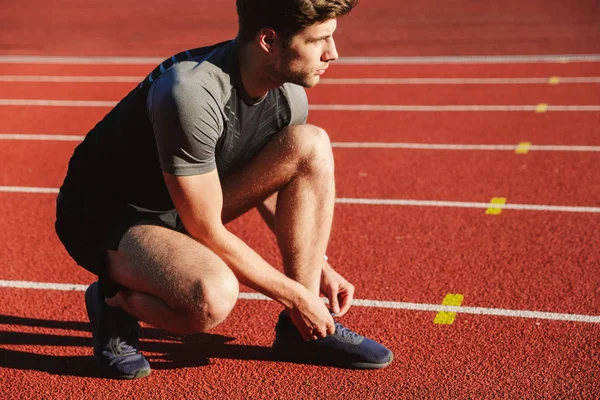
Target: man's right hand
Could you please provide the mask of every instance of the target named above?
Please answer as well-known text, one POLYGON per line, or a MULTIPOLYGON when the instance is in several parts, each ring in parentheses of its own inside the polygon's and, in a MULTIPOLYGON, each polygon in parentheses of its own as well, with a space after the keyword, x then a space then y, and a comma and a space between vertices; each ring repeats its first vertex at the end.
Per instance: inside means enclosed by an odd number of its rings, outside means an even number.
POLYGON ((290 311, 290 317, 302 336, 304 340, 315 340, 326 337, 328 335, 335 333, 335 324, 329 310, 318 296, 309 292, 305 295, 301 296, 294 306, 290 311))

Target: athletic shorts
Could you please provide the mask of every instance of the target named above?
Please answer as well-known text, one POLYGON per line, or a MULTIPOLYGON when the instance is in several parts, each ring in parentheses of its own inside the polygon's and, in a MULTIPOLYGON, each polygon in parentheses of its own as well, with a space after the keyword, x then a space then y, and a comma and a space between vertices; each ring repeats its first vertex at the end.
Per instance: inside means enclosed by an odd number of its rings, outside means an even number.
POLYGON ((108 261, 108 250, 117 251, 122 238, 130 227, 140 224, 149 224, 162 226, 185 233, 183 226, 175 210, 160 212, 141 211, 130 204, 120 204, 110 201, 99 203, 99 201, 86 199, 85 196, 59 193, 57 201, 55 228, 57 235, 71 257, 81 266, 90 272, 98 276, 106 296, 114 295, 119 288, 108 279, 107 269, 108 261))

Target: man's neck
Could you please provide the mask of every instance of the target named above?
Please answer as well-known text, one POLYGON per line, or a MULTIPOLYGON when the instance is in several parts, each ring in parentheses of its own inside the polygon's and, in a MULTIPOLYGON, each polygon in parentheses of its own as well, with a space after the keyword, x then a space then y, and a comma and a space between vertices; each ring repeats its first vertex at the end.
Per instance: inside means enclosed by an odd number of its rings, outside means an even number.
POLYGON ((249 97, 256 101, 260 100, 267 94, 269 90, 273 89, 282 85, 283 83, 275 77, 275 70, 274 65, 270 65, 269 61, 264 58, 257 49, 253 48, 253 44, 245 44, 238 47, 238 55, 241 79, 244 89, 249 97))

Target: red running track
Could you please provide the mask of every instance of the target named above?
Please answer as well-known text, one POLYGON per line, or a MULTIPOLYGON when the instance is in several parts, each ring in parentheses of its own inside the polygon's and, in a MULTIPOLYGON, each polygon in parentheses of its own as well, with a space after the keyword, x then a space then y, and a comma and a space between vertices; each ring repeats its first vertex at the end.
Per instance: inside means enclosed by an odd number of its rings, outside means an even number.
MULTIPOLYGON (((394 399, 403 398, 599 398, 600 324, 460 314, 452 326, 433 325, 434 312, 355 307, 342 322, 390 347, 397 354, 394 363, 382 371, 351 371, 275 362, 268 352, 279 307, 275 302, 241 300, 229 319, 211 334, 176 337, 146 327, 142 349, 151 360, 155 372, 146 380, 126 383, 98 378, 91 357, 91 341, 81 292, 1 288, 0 297, 0 377, 5 398, 316 398, 394 399)), ((462 305, 599 315, 600 279, 598 272, 599 214, 505 210, 500 216, 485 215, 484 209, 466 209, 349 205, 338 204, 329 253, 334 266, 356 285, 358 298, 439 304, 448 292, 466 296, 462 305)), ((342 20, 336 36, 342 56, 365 56, 595 53, 599 51, 598 10, 593 1, 511 1, 498 3, 430 0, 401 5, 387 0, 373 0, 360 5, 350 18, 342 20)), ((507 196, 510 202, 537 202, 549 204, 598 205, 597 153, 529 153, 335 149, 340 196, 394 196, 489 202, 491 196, 507 196)), ((7 16, 0 39, 3 54, 163 56, 233 36, 232 4, 181 1, 166 7, 154 0, 142 3, 59 0, 52 3, 1 3, 0 12, 7 16)), ((527 140, 537 144, 599 145, 600 112, 403 113, 311 111, 310 121, 327 129, 334 141, 384 141, 388 142, 514 144, 527 140)), ((95 279, 69 259, 53 233, 54 194, 1 193, 0 279, 86 284, 95 279)), ((361 95, 364 100, 417 103, 469 99, 560 104, 597 103, 598 86, 561 85, 471 87, 397 87, 371 98, 371 87, 361 95), (483 96, 481 89, 492 89, 500 97, 483 96)), ((328 71, 326 78, 359 77, 506 77, 599 76, 598 63, 557 64, 388 65, 378 66, 337 65, 328 71)), ((0 185, 58 186, 75 142, 0 141, 0 185)), ((109 110, 94 108, 1 107, 0 133, 47 133, 82 135, 109 110)), ((0 65, 0 75, 144 75, 155 65, 125 66, 0 65)), ((276 245, 255 212, 231 224, 230 228, 275 265, 280 265, 276 245)), ((0 97, 61 94, 68 86, 2 84, 0 97)), ((312 102, 352 100, 361 87, 320 86, 310 92, 312 102)), ((90 99, 121 93, 125 88, 104 89, 90 99)))
MULTIPOLYGON (((540 103, 546 103, 554 105, 594 105, 600 103, 600 83, 590 84, 528 85, 524 92, 522 85, 443 85, 320 85, 306 91, 310 104, 342 104, 415 105, 452 105, 459 104, 482 105, 536 105, 540 103)), ((59 83, 37 82, 0 82, 0 93, 7 99, 81 100, 118 101, 138 85, 134 83, 59 83)))
POLYGON ((460 315, 453 326, 433 326, 433 313, 368 309, 356 307, 344 321, 359 331, 383 342, 395 351, 396 359, 388 368, 378 371, 356 371, 272 362, 267 349, 273 339, 274 318, 280 308, 273 302, 240 302, 226 323, 209 334, 194 335, 181 338, 151 329, 145 329, 141 348, 153 363, 154 371, 147 379, 131 382, 87 378, 95 373, 90 354, 91 342, 80 292, 67 292, 3 289, 0 293, 0 310, 4 328, 0 333, 3 344, 0 358, 6 398, 19 398, 25 387, 28 398, 66 397, 87 398, 125 397, 135 399, 155 398, 172 399, 184 397, 236 399, 257 398, 306 398, 323 399, 343 395, 347 398, 369 399, 426 398, 484 398, 505 396, 526 398, 560 394, 575 398, 595 398, 599 375, 597 366, 598 328, 596 324, 580 324, 460 315))
MULTIPOLYGON (((520 54, 540 54, 600 53, 599 11, 595 0, 579 0, 575 5, 561 0, 508 0, 500 2, 480 2, 427 0, 399 5, 391 0, 371 0, 359 4, 349 17, 341 19, 335 36, 340 50, 346 56, 394 56, 520 54)), ((166 5, 158 0, 139 2, 131 0, 106 2, 97 0, 90 0, 83 4, 75 0, 60 0, 52 3, 35 0, 27 2, 0 2, 0 12, 7 16, 3 20, 3 34, 0 38, 0 47, 5 54, 166 56, 182 50, 233 38, 237 30, 234 3, 217 2, 206 0, 177 0, 166 5)))
MULTIPOLYGON (((600 188, 597 184, 597 173, 600 169, 600 159, 596 152, 532 152, 526 155, 519 155, 509 151, 453 151, 390 149, 357 149, 335 148, 334 153, 336 164, 337 193, 339 197, 365 198, 473 201, 487 202, 493 197, 507 197, 511 203, 544 204, 579 206, 600 206, 600 188)), ((7 164, 0 174, 0 186, 60 187, 64 178, 67 164, 77 142, 17 141, 4 141, 4 146, 0 150, 0 156, 7 164)))
MULTIPOLYGON (((595 315, 600 314, 600 278, 592 261, 600 256, 596 244, 600 238, 600 231, 594 228, 600 220, 599 215, 505 210, 500 216, 485 215, 484 209, 459 209, 391 206, 338 205, 329 252, 333 265, 357 286, 359 298, 396 301, 413 301, 425 303, 441 303, 445 294, 457 292, 465 295, 465 305, 595 315), (570 294, 557 297, 559 293, 570 294)), ((0 240, 10 250, 0 255, 0 261, 4 267, 0 273, 0 279, 71 283, 90 283, 94 278, 70 260, 53 232, 55 194, 36 194, 1 193, 0 198, 6 211, 0 220, 4 226, 14 226, 20 229, 0 231, 0 240)), ((281 265, 274 239, 255 212, 231 224, 230 228, 274 265, 281 265)))
MULTIPOLYGON (((600 113, 588 112, 549 112, 542 114, 531 112, 420 112, 342 111, 309 111, 309 122, 324 128, 329 134, 333 141, 433 143, 496 144, 515 144, 527 141, 536 144, 571 145, 599 145, 600 130, 600 113), (466 118, 470 121, 464 124, 466 118)), ((63 134, 84 135, 108 112, 109 108, 62 107, 0 106, 0 127, 3 133, 63 134)))
MULTIPOLYGON (((549 78, 553 76, 563 77, 600 76, 600 69, 598 62, 540 63, 495 63, 421 64, 404 64, 360 65, 345 64, 333 61, 323 78, 497 78, 549 78)), ((35 76, 133 76, 141 79, 151 72, 161 60, 160 56, 158 62, 139 65, 135 64, 101 64, 97 63, 89 64, 28 64, 20 63, 0 64, 0 75, 35 76)), ((170 53, 162 56, 170 57, 170 53)))

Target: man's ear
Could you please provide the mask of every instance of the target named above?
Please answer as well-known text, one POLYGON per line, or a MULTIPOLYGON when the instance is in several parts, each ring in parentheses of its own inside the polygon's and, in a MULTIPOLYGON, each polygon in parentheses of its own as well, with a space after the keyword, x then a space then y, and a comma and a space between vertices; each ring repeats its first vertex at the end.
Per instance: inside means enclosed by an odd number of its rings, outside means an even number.
POLYGON ((266 52, 270 54, 274 54, 277 49, 276 45, 277 37, 277 33, 271 28, 262 28, 258 34, 258 38, 259 46, 266 52))

